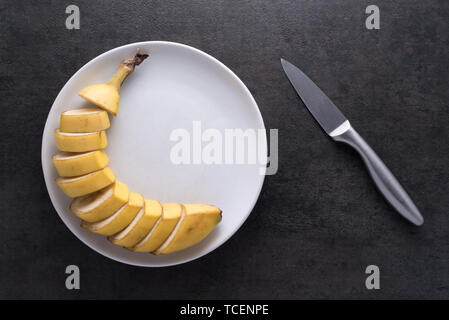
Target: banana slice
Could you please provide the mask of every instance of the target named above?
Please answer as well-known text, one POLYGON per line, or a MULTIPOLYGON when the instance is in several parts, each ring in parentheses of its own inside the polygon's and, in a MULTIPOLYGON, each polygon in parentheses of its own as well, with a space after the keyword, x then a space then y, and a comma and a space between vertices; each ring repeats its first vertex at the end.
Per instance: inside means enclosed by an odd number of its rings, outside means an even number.
POLYGON ((80 96, 90 102, 115 115, 117 114, 119 106, 119 102, 120 98, 119 89, 117 85, 101 84, 95 84, 85 88, 79 92, 80 96))
POLYGON ((169 203, 165 204, 162 204, 162 216, 158 220, 155 225, 147 235, 138 243, 134 247, 130 249, 137 252, 151 252, 159 248, 169 236, 171 234, 182 215, 182 208, 180 204, 174 203, 169 203))
POLYGON ((90 108, 85 108, 69 110, 61 113, 60 124, 60 131, 68 133, 82 133, 95 132, 102 131, 109 128, 110 126, 109 118, 107 112, 99 108, 92 107, 90 108))
POLYGON ((115 181, 115 175, 112 170, 108 167, 79 177, 66 178, 58 177, 56 181, 58 185, 68 196, 73 198, 85 195, 99 190, 111 184, 115 181))
POLYGON ((61 132, 60 129, 55 129, 55 140, 57 148, 62 151, 71 152, 85 152, 103 149, 107 146, 107 139, 105 131, 94 132, 88 133, 71 133, 61 132))
POLYGON ((165 242, 153 253, 157 255, 161 254, 165 254, 181 250, 191 246, 199 242, 207 236, 221 220, 221 210, 214 206, 201 204, 187 204, 183 205, 183 213, 174 230, 165 242))
POLYGON ((138 213, 141 208, 141 195, 131 192, 129 195, 129 201, 124 205, 116 212, 111 216, 101 221, 92 223, 83 221, 81 224, 82 227, 96 233, 108 236, 119 232, 129 225, 138 213))
POLYGON ((88 222, 97 222, 108 218, 128 202, 130 193, 127 185, 119 181, 115 181, 113 184, 99 191, 82 197, 79 197, 73 200, 70 206, 71 211, 81 219, 88 222))
POLYGON ((107 166, 109 159, 105 152, 102 150, 98 150, 85 153, 72 153, 62 152, 54 155, 52 159, 55 166, 58 172, 61 177, 73 177, 87 174, 101 169, 107 166))
POLYGON ((162 214, 162 208, 161 204, 157 201, 153 200, 146 200, 144 201, 142 196, 142 204, 143 208, 139 212, 130 224, 123 230, 115 235, 108 238, 112 243, 125 247, 132 247, 142 239, 150 231, 162 214))

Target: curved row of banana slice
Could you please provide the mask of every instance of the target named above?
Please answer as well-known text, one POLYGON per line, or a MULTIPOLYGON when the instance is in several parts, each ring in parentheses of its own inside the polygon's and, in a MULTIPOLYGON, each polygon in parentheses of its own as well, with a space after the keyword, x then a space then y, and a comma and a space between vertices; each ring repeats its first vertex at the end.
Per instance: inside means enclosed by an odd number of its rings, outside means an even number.
POLYGON ((134 58, 123 61, 114 75, 107 83, 90 86, 82 90, 79 95, 98 106, 65 111, 61 115, 59 129, 55 129, 55 144, 61 152, 53 156, 53 162, 59 175, 55 182, 70 197, 74 198, 70 206, 71 211, 82 220, 81 226, 93 232, 107 236, 110 242, 136 252, 151 252, 155 254, 165 254, 181 250, 196 244, 207 236, 221 220, 221 210, 214 206, 203 204, 194 204, 160 203, 155 200, 144 199, 142 195, 130 191, 127 185, 117 180, 113 171, 108 167, 109 159, 104 150, 108 143, 106 133, 110 123, 107 111, 115 115, 118 111, 120 86, 123 81, 147 56, 138 52, 134 58))

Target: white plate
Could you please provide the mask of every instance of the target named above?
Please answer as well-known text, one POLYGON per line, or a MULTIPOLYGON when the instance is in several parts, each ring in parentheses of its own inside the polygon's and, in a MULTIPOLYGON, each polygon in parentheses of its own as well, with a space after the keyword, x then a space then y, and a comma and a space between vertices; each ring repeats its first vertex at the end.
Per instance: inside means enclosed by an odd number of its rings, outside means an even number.
MULTIPOLYGON (((177 128, 184 128, 191 132, 194 120, 201 120, 203 130, 210 128, 225 129, 241 128, 264 129, 264 123, 256 103, 249 91, 238 77, 218 60, 201 51, 185 45, 169 42, 152 41, 130 44, 105 52, 82 67, 65 85, 58 95, 49 113, 43 134, 42 147, 42 165, 47 188, 52 202, 58 214, 70 230, 89 247, 110 258, 128 264, 153 267, 175 265, 201 257, 220 246, 236 232, 251 212, 258 198, 264 179, 259 164, 209 165, 174 165, 170 160, 170 150, 175 143, 169 140, 170 133, 177 128), (107 130, 108 144, 106 151, 110 159, 110 166, 120 180, 126 183, 132 191, 142 193, 147 199, 156 199, 162 202, 201 203, 215 204, 223 210, 223 220, 208 237, 198 244, 183 251, 161 256, 131 252, 108 242, 106 237, 84 230, 79 226, 80 220, 69 211, 70 199, 55 184, 57 173, 50 159, 57 151, 52 134, 59 125, 59 116, 62 111, 90 105, 76 94, 88 85, 107 81, 122 60, 133 56, 138 48, 151 54, 125 82, 121 90, 121 98, 118 116, 111 120, 111 128, 107 130)), ((264 135, 261 147, 266 155, 266 139, 264 135)))

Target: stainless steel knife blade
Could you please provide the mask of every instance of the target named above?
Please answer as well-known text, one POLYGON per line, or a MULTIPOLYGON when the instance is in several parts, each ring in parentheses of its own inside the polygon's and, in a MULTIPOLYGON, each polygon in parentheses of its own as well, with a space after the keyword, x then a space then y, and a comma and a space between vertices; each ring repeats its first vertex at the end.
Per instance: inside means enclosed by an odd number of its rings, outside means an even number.
POLYGON ((310 112, 328 135, 332 137, 335 141, 343 142, 354 148, 361 156, 372 178, 379 190, 390 204, 405 218, 416 225, 422 225, 424 220, 421 214, 407 193, 400 184, 395 177, 373 150, 357 132, 338 108, 314 82, 310 79, 298 68, 286 60, 281 59, 282 66, 288 78, 302 100, 310 112))
POLYGON ((281 63, 286 74, 291 83, 310 112, 325 131, 329 135, 336 129, 344 123, 347 119, 338 108, 316 84, 311 80, 298 68, 289 62, 281 58, 281 63))

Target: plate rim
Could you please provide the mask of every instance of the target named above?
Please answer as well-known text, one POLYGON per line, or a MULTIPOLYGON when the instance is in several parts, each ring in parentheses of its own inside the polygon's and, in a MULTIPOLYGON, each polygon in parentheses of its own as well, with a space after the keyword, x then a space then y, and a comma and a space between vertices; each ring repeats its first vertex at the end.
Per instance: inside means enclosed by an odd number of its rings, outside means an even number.
MULTIPOLYGON (((41 149, 41 166, 47 191, 54 209, 67 228, 83 243, 89 248, 103 256, 118 262, 129 265, 143 267, 160 268, 184 264, 201 258, 209 254, 227 242, 242 226, 246 221, 253 210, 260 196, 265 179, 266 166, 261 166, 259 170, 262 177, 260 181, 256 195, 252 200, 249 211, 245 215, 240 224, 221 241, 207 249, 203 254, 172 262, 166 264, 152 265, 135 262, 127 260, 114 256, 91 244, 81 236, 79 232, 67 222, 64 215, 59 212, 56 205, 57 201, 50 191, 49 186, 51 182, 47 180, 44 164, 48 159, 44 158, 45 134, 49 125, 49 115, 56 102, 62 94, 67 84, 74 78, 81 73, 91 65, 101 58, 114 52, 129 47, 152 44, 160 44, 181 47, 194 52, 215 63, 219 66, 238 83, 250 100, 256 112, 257 121, 261 129, 266 130, 262 115, 257 103, 249 90, 240 78, 228 67, 223 63, 214 57, 203 51, 194 47, 182 43, 167 41, 141 41, 127 44, 113 48, 102 53, 87 62, 72 75, 64 84, 58 93, 49 110, 42 134, 41 149)), ((263 140, 264 148, 268 151, 268 146, 266 133, 263 140)), ((268 158, 268 154, 265 156, 268 158)))

